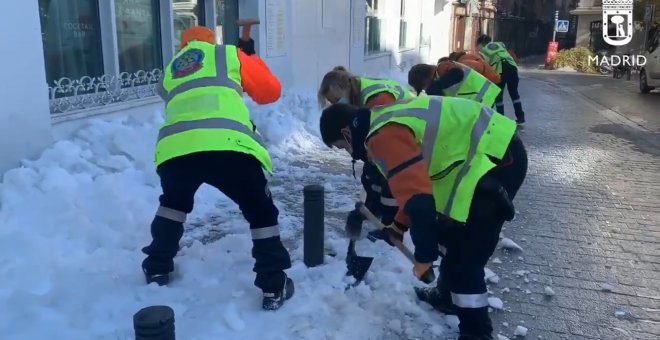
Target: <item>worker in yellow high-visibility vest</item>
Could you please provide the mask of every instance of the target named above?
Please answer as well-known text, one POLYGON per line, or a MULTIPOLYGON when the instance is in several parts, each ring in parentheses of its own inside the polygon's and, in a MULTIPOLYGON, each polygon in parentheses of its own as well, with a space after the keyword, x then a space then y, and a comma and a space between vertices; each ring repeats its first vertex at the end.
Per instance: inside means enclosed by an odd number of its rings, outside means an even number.
POLYGON ((360 154, 364 161, 372 162, 386 178, 399 207, 394 223, 396 227, 393 234, 403 226, 409 229, 414 246, 414 274, 420 281, 440 254, 439 246, 444 246, 446 251, 440 265, 441 279, 436 287, 417 292, 420 299, 432 303, 439 303, 450 309, 453 301, 455 314, 459 317, 460 340, 492 339, 492 324, 489 317, 487 288, 484 279, 484 267, 496 248, 503 223, 512 219, 515 213, 512 201, 523 182, 527 171, 527 156, 523 143, 516 135, 516 125, 514 121, 475 101, 457 97, 421 96, 368 110, 342 103, 334 104, 323 111, 320 120, 320 130, 324 143, 329 146, 344 149, 353 157, 360 154), (429 301, 427 292, 435 291, 446 296, 443 300, 429 301))
POLYGON ((525 123, 525 113, 523 110, 521 100, 518 91, 519 78, 518 71, 518 66, 514 58, 509 52, 503 42, 492 42, 492 39, 487 35, 481 35, 477 40, 477 46, 483 59, 494 68, 497 73, 501 75, 501 81, 498 85, 502 90, 496 101, 496 108, 499 113, 504 113, 503 93, 506 86, 513 103, 517 124, 521 125, 525 123))
POLYGON ((249 224, 253 243, 252 254, 255 260, 254 271, 256 275, 254 284, 263 291, 262 307, 266 310, 276 310, 294 294, 294 283, 283 270, 291 267, 290 255, 280 240, 277 209, 273 202, 264 171, 272 174, 272 163, 268 152, 252 121, 241 94, 245 92, 258 104, 272 103, 280 99, 281 85, 262 60, 254 54, 253 42, 245 33, 238 46, 216 45, 214 32, 205 27, 195 26, 183 31, 181 49, 164 69, 159 93, 165 102, 165 121, 160 128, 155 153, 155 163, 162 189, 159 207, 151 225, 152 242, 142 250, 147 256, 142 265, 148 283, 169 284, 169 275, 173 270, 173 260, 179 249, 179 242, 183 234, 186 217, 193 209, 195 192, 204 183, 218 189, 237 204, 249 224))

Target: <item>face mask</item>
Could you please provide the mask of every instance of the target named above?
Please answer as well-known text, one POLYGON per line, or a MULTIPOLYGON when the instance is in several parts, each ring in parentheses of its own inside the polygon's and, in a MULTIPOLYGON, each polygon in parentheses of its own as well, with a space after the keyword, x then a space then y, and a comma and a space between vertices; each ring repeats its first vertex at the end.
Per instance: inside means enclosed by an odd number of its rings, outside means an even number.
POLYGON ((342 96, 337 102, 337 103, 346 104, 350 104, 350 101, 348 97, 344 96, 342 96))

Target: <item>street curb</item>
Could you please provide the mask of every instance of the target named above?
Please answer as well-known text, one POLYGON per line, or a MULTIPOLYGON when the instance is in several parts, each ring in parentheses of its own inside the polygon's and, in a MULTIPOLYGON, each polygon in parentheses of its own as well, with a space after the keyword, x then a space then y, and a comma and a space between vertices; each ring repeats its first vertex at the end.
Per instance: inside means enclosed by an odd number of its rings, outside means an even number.
POLYGON ((620 113, 612 109, 600 104, 588 97, 577 91, 568 91, 553 82, 529 77, 526 77, 527 79, 540 82, 545 83, 557 89, 563 93, 570 95, 579 100, 586 105, 602 116, 614 123, 625 125, 633 129, 644 132, 653 133, 656 132, 646 128, 640 124, 620 113))

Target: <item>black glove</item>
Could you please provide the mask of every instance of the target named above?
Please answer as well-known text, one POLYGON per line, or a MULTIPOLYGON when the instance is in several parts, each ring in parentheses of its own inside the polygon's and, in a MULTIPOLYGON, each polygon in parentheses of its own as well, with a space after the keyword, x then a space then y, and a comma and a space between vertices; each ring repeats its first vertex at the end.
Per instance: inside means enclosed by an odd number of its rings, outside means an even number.
MULTIPOLYGON (((393 244, 392 239, 396 239, 403 242, 403 234, 402 234, 395 230, 391 226, 387 226, 387 227, 383 229, 379 229, 371 231, 367 234, 367 237, 370 241, 375 242, 379 240, 383 240, 390 246, 394 247, 394 242, 393 244)), ((394 223, 399 230, 405 230, 399 223, 395 221, 394 223)))
POLYGON ((409 199, 404 208, 404 212, 409 216, 411 223, 410 232, 411 238, 415 246, 414 258, 421 263, 431 263, 438 259, 439 254, 438 245, 439 231, 434 199, 431 194, 416 194, 409 199))
POLYGON ((249 56, 256 54, 255 48, 254 45, 254 41, 251 37, 249 41, 245 41, 239 38, 237 45, 237 47, 243 51, 243 52, 249 56))
POLYGON ((359 210, 356 209, 349 212, 346 221, 345 231, 351 238, 358 237, 361 233, 362 228, 362 224, 365 218, 359 210))

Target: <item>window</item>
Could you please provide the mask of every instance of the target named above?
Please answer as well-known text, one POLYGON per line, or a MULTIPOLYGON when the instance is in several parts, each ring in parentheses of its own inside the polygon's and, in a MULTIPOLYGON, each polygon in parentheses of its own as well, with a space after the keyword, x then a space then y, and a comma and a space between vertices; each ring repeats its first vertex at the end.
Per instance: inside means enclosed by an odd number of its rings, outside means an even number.
POLYGON ((235 24, 238 19, 239 21, 239 0, 214 0, 217 14, 215 26, 216 40, 216 44, 237 44, 239 35, 239 27, 235 24))
POLYGON ((382 9, 380 8, 383 0, 366 0, 365 34, 365 54, 371 54, 385 51, 385 46, 384 35, 383 33, 385 20, 381 13, 382 9))
POLYGON ((430 44, 431 39, 430 34, 430 28, 429 30, 430 23, 426 23, 422 22, 421 24, 420 22, 420 46, 429 46, 430 44))
POLYGON ((215 0, 216 12, 217 13, 216 18, 216 26, 215 30, 216 34, 216 40, 218 44, 222 44, 223 42, 223 27, 224 19, 225 5, 225 1, 223 0, 215 0))
POLYGON ((162 56, 162 46, 160 32, 160 12, 158 4, 159 0, 115 0, 116 27, 119 64, 119 71, 124 72, 133 73, 141 70, 150 71, 154 69, 161 69, 163 65, 162 56))
POLYGON ((180 41, 182 33, 188 28, 196 25, 203 26, 205 25, 204 0, 175 0, 173 4, 173 11, 174 47, 177 52, 180 48, 180 41))
MULTIPOLYGON (((67 1, 55 0, 39 0, 39 10, 42 32, 42 37, 47 81, 50 87, 62 78, 76 80, 86 76, 95 77, 100 76, 104 73, 104 69, 101 45, 101 37, 98 2, 86 0, 71 0, 67 1)), ((60 92, 57 96, 63 96, 60 92)))
POLYGON ((163 53, 161 40, 160 11, 159 0, 114 0, 114 16, 112 16, 112 2, 101 0, 38 0, 46 75, 48 84, 51 113, 56 115, 63 113, 153 96, 155 92, 155 87, 161 75, 163 53))
POLYGON ((405 48, 410 47, 411 43, 408 38, 409 24, 406 18, 406 0, 401 0, 400 3, 399 31, 399 48, 405 48))

